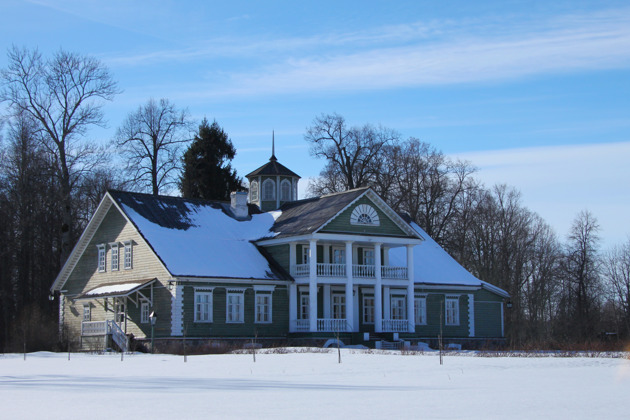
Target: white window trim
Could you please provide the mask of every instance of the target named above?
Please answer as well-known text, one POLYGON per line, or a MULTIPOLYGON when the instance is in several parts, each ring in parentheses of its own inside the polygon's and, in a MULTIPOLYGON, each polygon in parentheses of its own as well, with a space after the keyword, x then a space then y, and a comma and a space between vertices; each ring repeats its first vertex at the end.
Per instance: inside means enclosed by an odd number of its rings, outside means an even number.
POLYGON ((346 303, 345 294, 339 293, 333 293, 332 298, 331 306, 332 312, 332 319, 347 319, 346 308, 346 303), (334 312, 338 312, 337 314, 334 312))
POLYGON ((273 301, 272 293, 268 291, 255 291, 255 310, 254 315, 255 319, 255 323, 268 324, 272 323, 273 301), (258 316, 259 312, 259 307, 263 306, 260 305, 258 299, 260 297, 267 297, 269 298, 268 302, 265 306, 267 307, 266 316, 267 320, 259 320, 258 316))
POLYGON ((226 289, 226 323, 244 323, 244 289, 239 289, 236 288, 232 289, 226 289), (234 320, 230 320, 230 308, 231 310, 230 297, 237 296, 239 297, 239 302, 237 316, 238 314, 238 319, 234 320))
POLYGON ((129 241, 125 241, 123 242, 124 246, 124 268, 125 270, 129 270, 133 268, 133 243, 130 239, 129 241))
POLYGON ((346 264, 346 263, 348 256, 346 255, 346 251, 345 247, 341 247, 333 246, 332 249, 332 263, 335 264, 346 264), (339 251, 338 255, 343 256, 343 261, 341 262, 335 261, 335 251, 339 251))
POLYGON ((309 294, 307 293, 300 293, 299 302, 299 311, 298 315, 299 319, 305 320, 309 319, 310 311, 310 305, 309 294))
POLYGON ((275 200, 276 198, 276 184, 274 180, 270 178, 268 178, 263 181, 262 186, 262 192, 261 197, 262 197, 261 201, 268 201, 275 200), (272 184, 271 191, 271 196, 267 196, 266 192, 267 192, 266 184, 267 186, 268 184, 272 184))
POLYGON ((258 181, 253 180, 250 186, 250 200, 253 202, 258 201, 259 195, 259 188, 258 181))
POLYGON ((427 325, 427 302, 426 295, 419 295, 421 296, 416 295, 414 299, 414 319, 416 325, 427 325), (422 319, 423 320, 419 321, 418 311, 419 305, 417 302, 423 302, 422 311, 422 319))
POLYGON ((213 288, 194 288, 193 305, 193 317, 194 323, 213 323, 213 288), (208 295, 209 297, 208 302, 204 302, 203 304, 208 306, 207 310, 208 316, 207 320, 198 319, 197 303, 197 297, 202 295, 208 295))
POLYGON ((445 301, 445 325, 450 326, 459 326, 460 324, 459 298, 459 296, 446 296, 445 301), (453 308, 453 316, 454 320, 451 322, 449 322, 449 303, 454 303, 453 308))
POLYGON ((91 307, 89 303, 83 305, 83 316, 82 321, 85 322, 90 322, 91 320, 91 307))
POLYGON ((363 301, 362 318, 363 324, 370 325, 376 323, 374 322, 375 314, 374 316, 375 304, 375 299, 373 295, 365 295, 362 297, 363 301), (371 313, 371 321, 367 321, 366 318, 366 308, 368 308, 370 307, 372 308, 371 313), (370 305, 366 305, 366 299, 370 299, 373 303, 370 305))
POLYGON ((374 265, 375 263, 375 252, 374 248, 363 248, 362 254, 363 264, 364 265, 374 265), (367 261, 367 254, 371 252, 372 253, 372 257, 371 258, 372 260, 371 264, 369 264, 365 261, 367 261))
POLYGON ((118 271, 119 269, 120 253, 119 244, 116 242, 112 243, 110 243, 111 255, 111 271, 118 271))
POLYGON ((149 302, 141 302, 140 307, 141 320, 139 321, 143 324, 147 324, 150 323, 150 318, 149 320, 150 314, 150 306, 149 302))
POLYGON ((405 296, 397 295, 390 295, 390 318, 393 320, 402 320, 407 319, 407 310, 406 306, 407 304, 405 296), (399 317, 394 316, 395 307, 394 302, 402 302, 401 312, 399 317))
POLYGON ((309 264, 310 260, 310 254, 309 250, 310 250, 309 246, 303 245, 302 248, 302 253, 301 264, 309 264))
POLYGON ((292 199, 291 194, 292 196, 292 189, 291 182, 287 179, 283 179, 280 184, 280 200, 283 201, 291 201, 292 199), (287 187, 287 195, 285 198, 283 195, 284 189, 282 188, 286 185, 287 187))
POLYGON ((105 244, 99 244, 97 245, 98 253, 97 259, 98 263, 98 272, 102 272, 100 273, 106 272, 106 248, 105 244))

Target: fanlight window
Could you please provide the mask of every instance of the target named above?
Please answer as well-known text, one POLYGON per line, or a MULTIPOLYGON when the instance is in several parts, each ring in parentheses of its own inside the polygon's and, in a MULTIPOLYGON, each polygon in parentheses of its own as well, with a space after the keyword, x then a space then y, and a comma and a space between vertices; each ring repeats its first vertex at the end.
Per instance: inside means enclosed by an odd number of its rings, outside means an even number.
POLYGON ((380 225, 378 214, 375 209, 371 206, 366 204, 361 204, 356 207, 353 211, 350 218, 350 223, 354 225, 361 225, 378 226, 380 225))

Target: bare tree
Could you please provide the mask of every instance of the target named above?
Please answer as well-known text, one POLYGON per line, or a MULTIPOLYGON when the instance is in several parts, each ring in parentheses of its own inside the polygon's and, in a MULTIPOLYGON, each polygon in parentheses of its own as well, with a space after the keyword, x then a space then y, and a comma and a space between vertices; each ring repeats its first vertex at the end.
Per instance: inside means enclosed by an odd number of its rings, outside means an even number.
POLYGON ((567 333, 581 339, 586 339, 594 336, 595 317, 595 311, 598 300, 600 273, 600 259, 598 254, 599 240, 599 224, 593 214, 587 211, 583 211, 578 214, 571 227, 566 248, 564 266, 565 274, 568 284, 566 289, 567 297, 565 303, 568 310, 567 314, 569 331, 567 333))
POLYGON ((177 182, 177 171, 181 165, 181 157, 183 145, 191 140, 193 136, 192 130, 187 111, 178 109, 167 99, 161 99, 157 101, 150 99, 147 103, 139 107, 137 111, 130 114, 117 131, 115 142, 122 150, 124 156, 128 159, 127 170, 134 182, 141 183, 155 195, 177 182))
POLYGON ((330 190, 321 192, 336 192, 370 185, 374 180, 377 160, 383 148, 397 140, 399 136, 395 131, 382 127, 377 128, 367 124, 361 127, 348 127, 343 117, 337 114, 322 115, 315 119, 305 135, 305 140, 311 144, 311 155, 329 160, 325 170, 321 172, 321 177, 331 177, 330 182, 325 180, 319 184, 330 190))
POLYGON ((619 309, 626 336, 630 336, 630 239, 620 246, 616 246, 606 253, 603 260, 603 273, 614 302, 619 309))
POLYGON ((104 126, 104 119, 102 109, 105 101, 112 100, 119 90, 106 67, 95 58, 61 50, 45 61, 37 50, 20 49, 14 46, 8 53, 8 67, 1 72, 2 88, 0 92, 0 100, 8 102, 10 108, 14 115, 27 114, 37 123, 38 137, 54 159, 55 166, 61 192, 60 205, 63 210, 61 260, 65 261, 74 243, 74 228, 72 195, 74 186, 79 178, 91 168, 95 148, 83 141, 83 137, 91 126, 104 126))

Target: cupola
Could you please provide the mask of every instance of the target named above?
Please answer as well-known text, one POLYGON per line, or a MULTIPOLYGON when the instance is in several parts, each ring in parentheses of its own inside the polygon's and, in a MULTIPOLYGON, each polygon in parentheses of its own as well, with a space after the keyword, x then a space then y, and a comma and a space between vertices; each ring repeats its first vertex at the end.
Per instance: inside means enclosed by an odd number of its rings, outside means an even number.
POLYGON ((283 203, 297 200, 298 184, 300 176, 279 163, 275 155, 275 136, 272 132, 272 153, 268 162, 252 172, 246 175, 249 182, 249 199, 250 203, 255 204, 263 211, 269 211, 278 209, 283 203))

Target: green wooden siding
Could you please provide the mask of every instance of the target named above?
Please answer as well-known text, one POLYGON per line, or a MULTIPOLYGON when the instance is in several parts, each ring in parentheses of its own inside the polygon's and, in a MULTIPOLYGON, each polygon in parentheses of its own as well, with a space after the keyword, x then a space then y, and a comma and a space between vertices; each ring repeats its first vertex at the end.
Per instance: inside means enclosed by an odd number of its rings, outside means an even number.
POLYGON ((475 336, 480 338, 487 337, 501 337, 501 302, 475 302, 475 336))
POLYGON ((244 323, 226 323, 227 299, 227 292, 226 287, 238 287, 234 285, 225 285, 210 284, 204 285, 196 284, 184 286, 183 300, 184 316, 184 329, 187 337, 252 337, 256 335, 260 337, 278 337, 285 336, 288 331, 288 315, 289 311, 288 298, 288 291, 286 286, 277 286, 272 294, 272 323, 255 323, 255 290, 251 287, 246 288, 244 294, 244 323), (212 322, 208 323, 194 322, 194 287, 213 287, 212 322))
POLYGON ((408 235, 401 229, 383 212, 368 198, 364 196, 351 206, 328 223, 321 231, 328 233, 347 233, 373 235, 378 235, 408 237, 408 235), (379 226, 352 225, 350 222, 350 216, 355 207, 362 204, 366 204, 372 206, 377 212, 379 219, 379 226))
POLYGON ((288 243, 287 244, 279 245, 265 247, 265 249, 272 257, 276 262, 288 272, 290 271, 290 252, 288 243))

